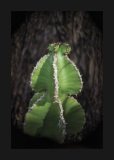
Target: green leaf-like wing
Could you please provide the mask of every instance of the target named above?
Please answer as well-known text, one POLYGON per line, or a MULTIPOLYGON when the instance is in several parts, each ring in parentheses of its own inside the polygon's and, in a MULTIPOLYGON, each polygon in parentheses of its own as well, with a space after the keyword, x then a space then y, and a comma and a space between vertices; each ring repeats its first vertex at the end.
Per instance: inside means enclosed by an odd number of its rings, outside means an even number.
POLYGON ((60 92, 67 94, 74 95, 72 94, 77 94, 82 88, 82 81, 81 76, 77 68, 71 60, 65 55, 58 54, 58 70, 59 74, 58 76, 59 84, 60 92))
POLYGON ((78 104, 77 100, 72 97, 67 97, 69 98, 66 98, 63 104, 64 112, 65 119, 67 124, 66 131, 67 129, 67 134, 71 135, 75 135, 79 132, 80 132, 83 127, 83 126, 85 122, 85 113, 83 109, 79 103, 78 104))
POLYGON ((53 56, 51 55, 45 55, 45 56, 41 58, 39 62, 37 64, 32 73, 31 78, 31 85, 33 89, 37 92, 43 91, 47 91, 48 93, 48 95, 52 96, 54 91, 54 87, 53 74, 53 66, 52 68, 53 60, 53 56))
POLYGON ((48 101, 47 103, 45 98, 45 102, 42 103, 41 101, 42 104, 32 104, 34 105, 30 107, 28 112, 27 112, 25 116, 24 131, 27 134, 33 136, 39 136, 41 132, 42 128, 43 127, 45 118, 49 110, 50 106, 51 106, 49 102, 48 101))

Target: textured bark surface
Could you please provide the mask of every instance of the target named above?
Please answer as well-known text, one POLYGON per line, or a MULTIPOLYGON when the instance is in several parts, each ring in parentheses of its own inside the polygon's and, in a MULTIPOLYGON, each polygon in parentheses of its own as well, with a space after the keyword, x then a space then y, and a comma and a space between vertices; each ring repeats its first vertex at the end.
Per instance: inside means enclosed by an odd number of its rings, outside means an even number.
POLYGON ((43 55, 47 53, 47 48, 50 43, 61 42, 65 42, 71 44, 72 52, 70 57, 75 63, 78 67, 82 76, 84 84, 81 94, 77 97, 79 102, 80 102, 86 113, 86 123, 84 129, 81 134, 82 137, 84 137, 96 129, 98 125, 102 123, 103 111, 103 64, 102 41, 102 34, 100 31, 91 20, 87 14, 83 12, 66 12, 36 12, 31 15, 19 28, 12 36, 11 55, 11 77, 12 81, 11 82, 12 86, 11 101, 11 106, 12 124, 17 127, 21 129, 23 128, 24 117, 28 107, 29 101, 33 94, 29 83, 30 81, 30 75, 33 69, 37 62, 43 55))

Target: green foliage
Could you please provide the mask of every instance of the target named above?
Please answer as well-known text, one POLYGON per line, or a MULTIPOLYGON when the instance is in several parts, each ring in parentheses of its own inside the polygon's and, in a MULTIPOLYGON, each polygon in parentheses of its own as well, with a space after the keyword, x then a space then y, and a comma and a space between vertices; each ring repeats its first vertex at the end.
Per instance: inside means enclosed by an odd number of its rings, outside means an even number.
POLYGON ((84 111, 82 107, 72 95, 74 95, 78 94, 81 90, 83 85, 81 77, 79 71, 73 62, 69 59, 67 55, 70 54, 71 49, 69 45, 65 43, 62 44, 58 43, 53 43, 55 44, 50 44, 48 48, 49 49, 49 53, 41 58, 34 69, 31 75, 31 86, 35 93, 31 100, 30 100, 28 112, 26 113, 25 118, 24 132, 29 135, 33 136, 42 137, 46 137, 54 140, 58 142, 59 143, 63 143, 65 139, 66 136, 77 135, 77 133, 81 131, 85 122, 85 115, 84 111))

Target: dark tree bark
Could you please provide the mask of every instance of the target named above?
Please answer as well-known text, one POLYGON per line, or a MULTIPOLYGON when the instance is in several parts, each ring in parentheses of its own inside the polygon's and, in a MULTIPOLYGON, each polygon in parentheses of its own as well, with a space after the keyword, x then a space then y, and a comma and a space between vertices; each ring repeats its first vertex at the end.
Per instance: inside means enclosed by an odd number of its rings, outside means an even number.
POLYGON ((75 63, 78 67, 82 76, 84 84, 82 92, 77 96, 78 101, 80 102, 86 113, 86 123, 84 128, 80 136, 84 138, 92 132, 95 131, 99 124, 102 124, 103 110, 103 64, 102 41, 102 33, 96 25, 91 19, 91 18, 87 13, 83 12, 75 12, 67 11, 59 12, 61 11, 53 12, 38 12, 32 13, 30 17, 27 17, 24 23, 20 26, 16 32, 12 32, 11 58, 11 76, 12 92, 11 99, 12 101, 11 106, 12 124, 22 130, 23 126, 24 117, 28 107, 29 101, 33 94, 29 83, 30 79, 30 75, 34 67, 39 59, 47 52, 47 48, 50 43, 61 42, 65 42, 71 44, 72 52, 70 57, 75 63))

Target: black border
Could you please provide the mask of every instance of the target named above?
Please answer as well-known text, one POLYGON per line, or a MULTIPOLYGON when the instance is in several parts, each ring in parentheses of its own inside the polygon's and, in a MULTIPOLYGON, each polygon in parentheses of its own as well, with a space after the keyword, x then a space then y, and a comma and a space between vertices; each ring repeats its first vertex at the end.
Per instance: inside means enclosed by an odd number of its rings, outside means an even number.
MULTIPOLYGON (((25 135, 19 131, 15 126, 15 129, 12 125, 11 130, 11 148, 14 149, 25 149, 30 148, 28 149, 34 148, 41 149, 45 148, 49 149, 58 149, 63 148, 72 149, 77 148, 84 149, 82 148, 97 149, 102 149, 102 123, 101 123, 94 132, 89 135, 88 136, 84 141, 78 144, 67 144, 59 145, 55 143, 51 143, 50 141, 41 139, 37 140, 25 135)), ((29 18, 33 12, 29 11, 15 11, 11 12, 11 35, 13 35, 20 27, 22 23, 26 21, 26 17, 28 20, 29 18)), ((88 13, 90 17, 93 22, 93 24, 97 26, 100 31, 102 32, 102 11, 86 11, 86 13, 88 13)), ((45 11, 40 11, 43 12, 45 11)))
POLYGON ((112 89, 113 79, 112 74, 113 76, 113 68, 111 65, 111 69, 108 69, 111 63, 112 58, 111 53, 114 53, 111 49, 111 44, 113 44, 113 36, 111 37, 114 28, 112 24, 113 18, 113 4, 109 3, 105 4, 105 2, 103 1, 87 1, 85 2, 80 0, 79 4, 78 5, 76 0, 74 3, 69 2, 70 4, 66 3, 66 1, 55 1, 51 2, 47 1, 45 2, 42 0, 40 3, 39 1, 35 2, 31 1, 31 3, 28 1, 17 1, 9 1, 9 5, 8 2, 4 1, 6 3, 1 5, 1 11, 0 18, 1 22, 0 27, 0 35, 1 41, 0 45, 1 55, 0 61, 1 60, 0 64, 3 65, 0 67, 1 75, 1 79, 0 77, 1 83, 1 97, 2 102, 1 107, 1 114, 0 118, 2 118, 2 120, 0 120, 1 124, 0 136, 1 140, 0 142, 1 144, 1 155, 3 155, 4 159, 8 156, 8 158, 23 159, 39 158, 43 159, 44 157, 47 158, 51 158, 55 159, 56 158, 61 158, 70 159, 74 158, 78 159, 85 158, 95 159, 108 158, 112 157, 111 153, 113 153, 113 148, 111 142, 113 142, 113 122, 114 122, 112 118, 114 117, 112 109, 113 105, 110 104, 113 93, 111 93, 112 89), (11 22, 10 17, 11 19, 10 14, 11 11, 40 10, 46 10, 53 9, 51 10, 60 9, 64 10, 62 9, 68 10, 66 9, 77 10, 91 10, 95 11, 99 10, 104 11, 104 7, 105 9, 104 15, 105 19, 104 25, 105 39, 105 45, 103 44, 105 49, 104 49, 106 60, 105 58, 105 63, 108 62, 108 64, 104 64, 107 71, 109 75, 105 76, 105 81, 109 80, 108 84, 105 83, 106 91, 104 94, 104 114, 105 112, 104 121, 104 149, 100 150, 94 149, 95 150, 89 149, 72 149, 68 150, 64 149, 59 150, 55 149, 56 150, 46 149, 30 149, 32 150, 26 149, 21 149, 17 150, 15 149, 11 149, 11 141, 10 118, 10 44, 11 40, 10 33, 10 25, 11 27, 10 22, 11 22), (109 57, 106 57, 106 55, 109 56, 109 57), (110 20, 111 24, 109 22, 110 20))

